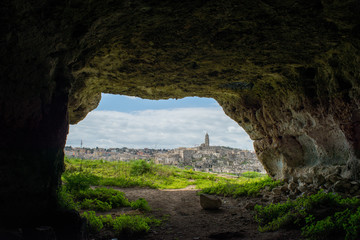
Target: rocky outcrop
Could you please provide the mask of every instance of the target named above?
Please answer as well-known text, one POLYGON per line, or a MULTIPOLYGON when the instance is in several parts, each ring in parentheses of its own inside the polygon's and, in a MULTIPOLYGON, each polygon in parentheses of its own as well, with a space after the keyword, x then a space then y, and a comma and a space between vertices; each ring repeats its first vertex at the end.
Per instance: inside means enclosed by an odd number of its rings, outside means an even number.
POLYGON ((270 175, 276 178, 290 178, 314 174, 324 177, 336 172, 342 179, 359 179, 360 137, 360 41, 359 1, 355 0, 343 1, 248 0, 244 1, 131 1, 96 0, 90 1, 41 1, 7 0, 1 4, 0 53, 1 58, 0 71, 0 187, 0 215, 9 222, 22 224, 31 222, 32 216, 36 215, 39 221, 49 215, 49 210, 56 208, 56 191, 63 168, 63 150, 69 122, 76 123, 97 106, 102 92, 135 96, 152 99, 182 98, 188 96, 210 97, 216 99, 227 114, 244 128, 253 140, 258 157, 270 175))

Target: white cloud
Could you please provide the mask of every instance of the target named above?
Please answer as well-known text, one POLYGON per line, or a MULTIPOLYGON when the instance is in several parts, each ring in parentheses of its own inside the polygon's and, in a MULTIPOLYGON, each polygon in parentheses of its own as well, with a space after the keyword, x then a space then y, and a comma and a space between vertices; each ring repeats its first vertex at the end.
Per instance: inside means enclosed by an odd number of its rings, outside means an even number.
POLYGON ((191 147, 203 143, 205 132, 209 132, 211 145, 229 146, 232 147, 253 150, 253 144, 246 132, 232 120, 224 114, 223 110, 219 107, 213 107, 211 108, 182 108, 158 110, 147 110, 127 113, 112 111, 93 111, 79 124, 70 126, 70 132, 67 139, 67 145, 75 146, 79 146, 82 139, 84 147, 103 147, 107 148, 112 147, 147 148, 164 148, 191 147))

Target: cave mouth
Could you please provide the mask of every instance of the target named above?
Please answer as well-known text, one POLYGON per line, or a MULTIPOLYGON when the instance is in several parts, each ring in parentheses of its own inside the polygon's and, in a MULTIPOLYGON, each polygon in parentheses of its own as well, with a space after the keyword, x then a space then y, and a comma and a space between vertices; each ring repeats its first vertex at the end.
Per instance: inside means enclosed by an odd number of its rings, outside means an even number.
POLYGON ((121 147, 136 148, 172 149, 180 147, 193 147, 201 143, 203 136, 207 133, 211 134, 212 145, 229 147, 253 151, 253 143, 245 131, 235 122, 224 114, 223 110, 215 100, 210 98, 187 97, 182 99, 154 100, 148 100, 135 97, 122 95, 103 94, 98 107, 88 114, 85 119, 78 123, 70 126, 69 133, 67 139, 66 146, 79 146, 81 142, 83 147, 117 148, 121 147))
MULTIPOLYGON (((254 142, 254 147, 259 159, 272 177, 292 180, 312 187, 321 182, 327 182, 330 187, 337 183, 342 187, 360 179, 360 77, 359 4, 358 0, 340 1, 291 1, 215 1, 94 1, 46 1, 24 4, 18 1, 8 1, 0 6, 4 25, 0 30, 1 72, 0 93, 0 212, 2 225, 49 225, 49 218, 55 224, 58 220, 56 191, 61 182, 60 177, 64 169, 64 148, 69 124, 78 122, 97 106, 103 92, 132 95, 151 99, 182 98, 188 96, 210 97, 216 99, 229 117, 244 128, 254 142)), ((74 215, 63 214, 62 222, 70 222, 74 215)))

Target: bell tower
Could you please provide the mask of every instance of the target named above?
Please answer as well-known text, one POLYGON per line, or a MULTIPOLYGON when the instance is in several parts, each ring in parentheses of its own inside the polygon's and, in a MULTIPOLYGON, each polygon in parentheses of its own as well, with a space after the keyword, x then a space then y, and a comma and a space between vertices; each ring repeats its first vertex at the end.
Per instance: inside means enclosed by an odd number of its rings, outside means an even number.
POLYGON ((205 135, 205 147, 209 147, 210 146, 209 141, 209 136, 207 132, 205 135))

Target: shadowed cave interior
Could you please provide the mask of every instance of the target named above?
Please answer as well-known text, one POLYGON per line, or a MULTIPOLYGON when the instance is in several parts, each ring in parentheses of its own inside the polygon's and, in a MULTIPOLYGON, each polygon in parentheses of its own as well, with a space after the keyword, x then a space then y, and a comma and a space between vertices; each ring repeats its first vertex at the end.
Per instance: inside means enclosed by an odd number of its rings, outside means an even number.
POLYGON ((58 239, 81 239, 82 224, 76 212, 59 212, 56 199, 56 190, 60 183, 60 176, 64 169, 63 152, 69 124, 78 122, 97 106, 102 92, 135 96, 150 99, 180 98, 194 96, 214 98, 223 108, 226 114, 244 128, 254 142, 256 153, 270 176, 276 179, 284 179, 315 183, 318 179, 336 175, 342 182, 359 181, 360 131, 360 4, 357 0, 339 1, 297 1, 293 0, 279 1, 258 0, 240 1, 96 1, 36 1, 8 0, 1 4, 1 17, 3 24, 1 28, 0 101, 0 205, 1 225, 11 227, 56 226, 58 239))

